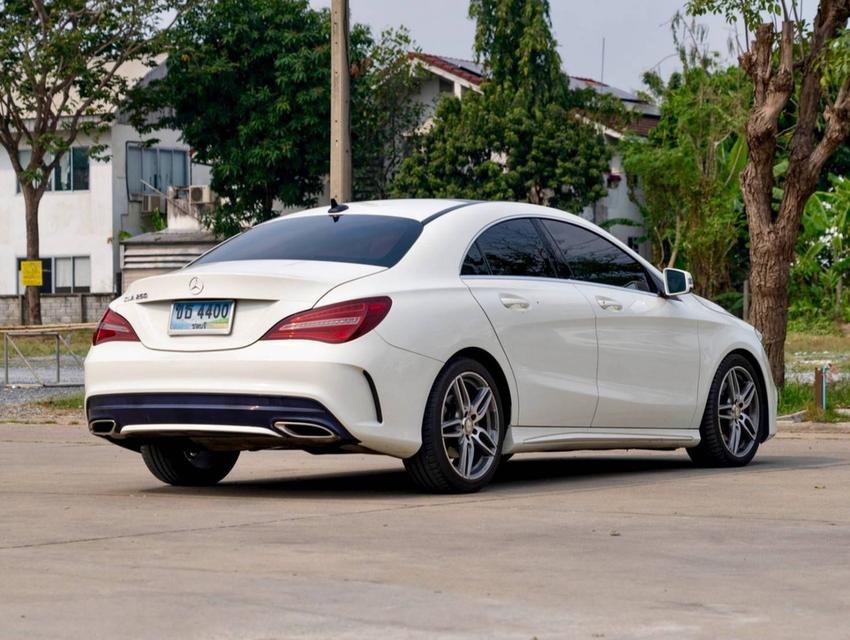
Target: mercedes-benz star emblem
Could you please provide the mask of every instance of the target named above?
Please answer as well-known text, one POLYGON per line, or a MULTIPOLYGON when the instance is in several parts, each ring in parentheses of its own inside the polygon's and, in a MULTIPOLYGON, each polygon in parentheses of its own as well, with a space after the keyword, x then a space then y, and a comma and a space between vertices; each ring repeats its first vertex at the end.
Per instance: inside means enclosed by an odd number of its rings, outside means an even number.
POLYGON ((204 283, 197 277, 193 277, 189 283, 189 288, 192 295, 198 295, 202 292, 204 288, 204 283))

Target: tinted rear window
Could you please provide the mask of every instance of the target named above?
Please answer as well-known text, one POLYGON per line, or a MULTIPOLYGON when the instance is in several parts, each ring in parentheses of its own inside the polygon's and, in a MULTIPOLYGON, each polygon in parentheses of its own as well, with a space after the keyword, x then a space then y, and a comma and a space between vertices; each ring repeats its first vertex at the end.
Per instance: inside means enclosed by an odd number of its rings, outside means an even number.
POLYGON ((412 219, 389 216, 342 214, 335 223, 330 215, 285 218, 276 222, 255 227, 214 249, 193 264, 246 260, 307 260, 352 263, 389 267, 396 264, 410 248, 421 233, 422 224, 412 219))

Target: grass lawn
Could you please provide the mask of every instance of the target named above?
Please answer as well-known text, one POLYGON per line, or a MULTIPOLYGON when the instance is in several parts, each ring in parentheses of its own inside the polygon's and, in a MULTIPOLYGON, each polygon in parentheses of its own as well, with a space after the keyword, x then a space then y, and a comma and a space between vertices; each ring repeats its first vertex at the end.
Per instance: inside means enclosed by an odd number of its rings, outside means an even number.
MULTIPOLYGON (((25 357, 51 356, 55 354, 55 337, 15 336, 10 336, 14 343, 25 357)), ((69 345, 74 354, 81 358, 85 357, 91 345, 92 330, 76 330, 78 331, 62 332, 62 336, 69 345)), ((60 343, 60 352, 63 356, 68 354, 67 346, 60 343)), ((17 359, 17 353, 10 345, 10 359, 17 359)), ((2 336, 0 336, 0 343, 2 343, 2 336)), ((0 352, 2 352, 2 345, 0 345, 0 352)))
POLYGON ((74 410, 83 408, 84 394, 80 392, 72 395, 64 396, 39 402, 38 404, 46 408, 54 410, 74 410))
POLYGON ((805 410, 809 414, 807 418, 818 421, 847 421, 848 417, 835 413, 837 407, 850 408, 850 380, 844 380, 830 384, 827 393, 827 412, 817 412, 815 408, 815 399, 812 379, 815 368, 831 363, 837 367, 839 374, 850 375, 850 337, 843 335, 816 335, 801 333, 789 333, 786 343, 786 384, 780 393, 778 414, 785 415, 805 410))

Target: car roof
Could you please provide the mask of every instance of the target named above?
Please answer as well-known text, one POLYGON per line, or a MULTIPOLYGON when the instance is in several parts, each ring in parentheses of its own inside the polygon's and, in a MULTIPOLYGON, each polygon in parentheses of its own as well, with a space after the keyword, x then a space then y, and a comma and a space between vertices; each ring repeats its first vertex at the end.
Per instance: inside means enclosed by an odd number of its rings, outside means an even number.
MULTIPOLYGON (((475 203, 477 201, 454 199, 389 199, 383 200, 344 203, 347 208, 339 215, 378 215, 408 218, 421 222, 448 209, 475 203)), ((282 216, 284 218, 306 216, 320 214, 329 215, 329 204, 282 216)))
MULTIPOLYGON (((493 209, 495 213, 515 213, 529 215, 545 215, 562 218, 576 223, 582 226, 594 226, 579 216, 560 210, 527 203, 500 201, 487 201, 456 199, 388 199, 382 200, 344 203, 347 208, 339 215, 377 215, 407 218, 426 223, 458 209, 462 211, 467 207, 471 208, 481 204, 493 209)), ((329 204, 293 213, 283 214, 278 220, 286 218, 329 214, 329 204)))

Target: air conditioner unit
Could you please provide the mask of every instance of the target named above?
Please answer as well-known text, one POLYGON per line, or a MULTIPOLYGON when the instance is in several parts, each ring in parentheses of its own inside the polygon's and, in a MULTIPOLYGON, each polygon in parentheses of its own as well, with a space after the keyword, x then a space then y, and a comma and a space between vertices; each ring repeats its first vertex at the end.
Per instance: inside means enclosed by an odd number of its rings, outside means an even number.
POLYGON ((162 210, 162 199, 160 195, 156 194, 144 194, 142 197, 141 209, 143 213, 151 213, 157 210, 162 210))
POLYGON ((210 204, 214 201, 213 194, 209 185, 199 185, 197 186, 191 186, 188 188, 189 192, 189 200, 193 205, 206 204, 210 204))

